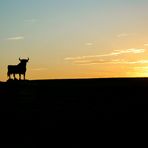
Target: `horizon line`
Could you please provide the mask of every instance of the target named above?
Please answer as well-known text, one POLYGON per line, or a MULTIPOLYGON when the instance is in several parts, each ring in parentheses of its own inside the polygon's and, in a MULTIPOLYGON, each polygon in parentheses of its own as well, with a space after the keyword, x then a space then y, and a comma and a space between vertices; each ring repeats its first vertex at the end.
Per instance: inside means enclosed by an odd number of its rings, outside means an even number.
MULTIPOLYGON (((146 77, 147 76, 143 77, 136 77, 130 76, 132 77, 107 77, 93 78, 58 78, 52 79, 54 78, 50 79, 32 79, 20 80, 16 80, 10 79, 13 81, 20 81, 18 82, 25 81, 49 81, 64 80, 88 80, 103 79, 148 79, 148 76, 146 77)), ((7 82, 8 80, 4 81, 0 81, 0 83, 7 82)))

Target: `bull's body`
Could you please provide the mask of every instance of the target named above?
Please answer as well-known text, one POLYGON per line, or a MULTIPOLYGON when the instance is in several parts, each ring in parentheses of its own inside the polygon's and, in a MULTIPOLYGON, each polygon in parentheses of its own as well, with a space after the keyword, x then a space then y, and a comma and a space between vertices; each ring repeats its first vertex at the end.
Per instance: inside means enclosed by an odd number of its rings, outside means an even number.
POLYGON ((26 65, 29 60, 30 59, 19 59, 20 61, 21 62, 17 65, 8 65, 8 70, 7 75, 9 78, 10 80, 11 78, 12 73, 15 80, 16 79, 15 74, 19 74, 19 79, 21 79, 21 75, 25 76, 24 77, 24 81, 25 79, 26 69, 26 65))

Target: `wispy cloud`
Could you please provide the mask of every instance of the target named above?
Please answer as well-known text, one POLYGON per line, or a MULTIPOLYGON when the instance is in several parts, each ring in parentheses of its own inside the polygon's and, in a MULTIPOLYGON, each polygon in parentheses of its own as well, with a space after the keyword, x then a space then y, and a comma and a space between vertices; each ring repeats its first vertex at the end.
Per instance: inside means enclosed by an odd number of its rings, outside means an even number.
POLYGON ((47 68, 43 68, 45 67, 41 68, 33 68, 30 70, 37 71, 44 71, 49 69, 47 68))
POLYGON ((8 40, 24 40, 24 36, 15 36, 17 37, 12 37, 6 39, 8 40))
POLYGON ((84 65, 99 64, 148 64, 148 60, 139 60, 135 61, 137 60, 133 61, 129 61, 124 59, 120 59, 108 60, 99 59, 97 60, 77 60, 73 62, 76 64, 84 65))
POLYGON ((145 44, 144 45, 144 46, 148 46, 148 43, 147 43, 145 44))
POLYGON ((130 37, 136 35, 136 33, 121 33, 116 36, 119 38, 123 38, 130 37))
POLYGON ((94 41, 90 42, 86 42, 85 45, 87 46, 91 46, 95 45, 95 42, 97 41, 94 41))
POLYGON ((134 67, 134 69, 139 71, 140 70, 148 70, 148 66, 139 66, 141 67, 137 66, 139 67, 134 67))
POLYGON ((137 54, 144 53, 145 51, 145 49, 133 48, 129 49, 123 50, 114 50, 113 52, 105 54, 95 55, 82 56, 74 57, 67 57, 63 60, 74 62, 72 63, 79 64, 143 64, 148 63, 148 60, 142 60, 134 61, 130 61, 123 59, 119 58, 119 55, 126 54, 137 54))
POLYGON ((85 43, 86 46, 91 46, 95 44, 91 42, 90 42, 85 43))
POLYGON ((130 53, 137 54, 146 52, 145 51, 145 49, 133 48, 129 49, 123 50, 114 50, 113 52, 105 54, 95 55, 82 56, 74 57, 67 57, 63 60, 74 60, 72 61, 77 60, 83 60, 95 58, 106 57, 117 56, 118 55, 130 53))
POLYGON ((122 33, 117 35, 118 38, 130 36, 129 35, 128 33, 122 33))
POLYGON ((131 49, 121 50, 113 50, 115 51, 110 54, 111 55, 116 55, 130 53, 135 53, 133 54, 144 53, 145 51, 145 49, 137 48, 129 48, 131 49))

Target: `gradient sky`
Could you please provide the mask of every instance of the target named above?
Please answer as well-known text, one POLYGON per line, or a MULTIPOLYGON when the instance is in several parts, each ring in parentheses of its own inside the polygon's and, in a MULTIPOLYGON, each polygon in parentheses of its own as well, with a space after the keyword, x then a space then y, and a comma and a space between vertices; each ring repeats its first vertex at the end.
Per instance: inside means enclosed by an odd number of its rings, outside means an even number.
POLYGON ((30 57, 30 60, 27 66, 27 79, 46 79, 69 78, 83 78, 114 77, 127 77, 148 76, 148 0, 0 0, 0 81, 7 80, 7 64, 19 64, 19 57, 24 58, 30 57))

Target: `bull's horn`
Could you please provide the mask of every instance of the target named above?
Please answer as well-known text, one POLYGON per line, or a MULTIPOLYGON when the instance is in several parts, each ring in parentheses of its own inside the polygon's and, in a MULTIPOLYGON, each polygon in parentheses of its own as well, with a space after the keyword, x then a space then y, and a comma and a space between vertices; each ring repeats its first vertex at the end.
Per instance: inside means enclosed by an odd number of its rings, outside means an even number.
POLYGON ((28 60, 29 62, 29 57, 28 60))
POLYGON ((21 61, 20 57, 19 60, 21 61))

